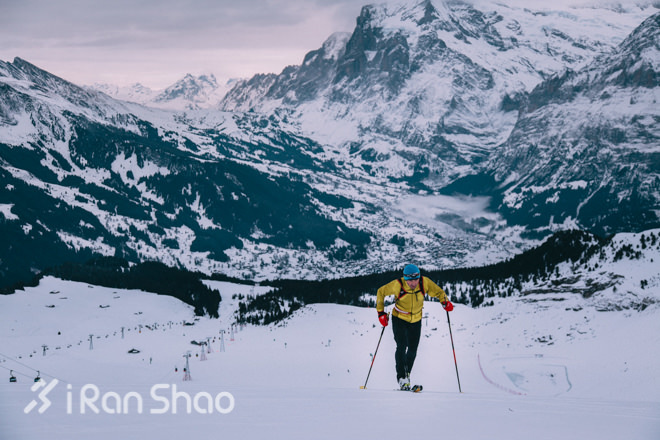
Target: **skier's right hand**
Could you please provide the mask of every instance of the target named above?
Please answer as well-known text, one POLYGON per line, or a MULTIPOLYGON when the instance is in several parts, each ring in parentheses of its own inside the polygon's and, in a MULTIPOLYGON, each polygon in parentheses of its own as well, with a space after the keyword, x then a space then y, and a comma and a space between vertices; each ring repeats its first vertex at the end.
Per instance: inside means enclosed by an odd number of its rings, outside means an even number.
POLYGON ((381 324, 385 327, 388 325, 389 316, 386 312, 382 311, 380 312, 378 312, 378 318, 381 324))

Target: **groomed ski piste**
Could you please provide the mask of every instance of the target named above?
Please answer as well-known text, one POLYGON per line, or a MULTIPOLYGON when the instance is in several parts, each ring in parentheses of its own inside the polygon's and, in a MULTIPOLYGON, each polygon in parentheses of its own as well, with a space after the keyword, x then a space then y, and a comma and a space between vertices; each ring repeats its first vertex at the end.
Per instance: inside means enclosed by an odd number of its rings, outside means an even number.
POLYGON ((424 386, 423 393, 396 393, 392 328, 386 328, 366 389, 362 390, 381 331, 375 310, 330 304, 316 304, 303 307, 286 320, 269 326, 232 326, 237 301, 233 294, 258 295, 268 289, 217 282, 207 282, 222 293, 220 319, 196 318, 191 307, 170 297, 46 278, 37 286, 0 298, 0 438, 10 440, 39 440, 48 438, 113 440, 118 439, 352 439, 412 437, 418 438, 479 439, 660 439, 660 305, 653 304, 643 310, 599 311, 579 294, 554 301, 552 295, 497 299, 493 306, 474 309, 459 304, 450 315, 462 394, 459 390, 446 313, 438 303, 426 303, 421 342, 411 380, 424 386), (211 348, 190 343, 209 340, 211 348), (17 381, 10 383, 10 369, 17 381), (38 373, 43 381, 33 382, 38 373))

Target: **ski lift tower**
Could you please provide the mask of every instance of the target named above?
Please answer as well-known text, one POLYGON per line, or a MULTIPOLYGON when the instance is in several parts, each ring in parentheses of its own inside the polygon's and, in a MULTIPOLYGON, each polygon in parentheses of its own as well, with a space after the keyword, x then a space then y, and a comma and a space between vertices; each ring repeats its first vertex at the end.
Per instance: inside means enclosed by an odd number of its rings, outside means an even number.
POLYGON ((224 335, 225 331, 223 330, 220 331, 221 336, 220 351, 221 352, 225 352, 224 335))
POLYGON ((89 337, 90 344, 89 349, 92 350, 93 350, 93 334, 90 334, 89 337))
POLYGON ((189 364, 189 359, 191 355, 190 352, 188 352, 182 356, 186 358, 186 362, 184 370, 184 376, 183 381, 191 381, 191 378, 189 364))
POLYGON ((211 344, 211 337, 207 337, 207 353, 211 353, 213 352, 211 344))

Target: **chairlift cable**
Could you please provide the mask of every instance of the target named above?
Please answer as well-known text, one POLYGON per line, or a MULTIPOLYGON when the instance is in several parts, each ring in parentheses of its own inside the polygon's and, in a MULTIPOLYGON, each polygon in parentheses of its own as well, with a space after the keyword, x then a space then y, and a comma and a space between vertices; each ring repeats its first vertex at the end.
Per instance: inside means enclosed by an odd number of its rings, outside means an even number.
POLYGON ((32 378, 32 376, 26 374, 19 371, 15 369, 11 369, 0 365, 0 367, 6 370, 11 372, 14 375, 18 375, 23 376, 27 378, 32 378))
MULTIPOLYGON (((37 376, 42 377, 48 377, 52 379, 56 379, 60 382, 67 384, 69 384, 69 382, 43 372, 43 370, 38 370, 31 367, 19 361, 1 353, 0 352, 0 356, 2 356, 13 362, 14 362, 37 373, 37 376)), ((13 370, 14 372, 18 372, 18 370, 8 368, 2 365, 0 365, 3 368, 9 371, 13 370)), ((33 377, 23 373, 18 373, 26 377, 33 377)))
POLYGON ((0 353, 0 356, 2 356, 24 367, 34 371, 36 372, 39 371, 35 369, 13 358, 2 353, 0 353))

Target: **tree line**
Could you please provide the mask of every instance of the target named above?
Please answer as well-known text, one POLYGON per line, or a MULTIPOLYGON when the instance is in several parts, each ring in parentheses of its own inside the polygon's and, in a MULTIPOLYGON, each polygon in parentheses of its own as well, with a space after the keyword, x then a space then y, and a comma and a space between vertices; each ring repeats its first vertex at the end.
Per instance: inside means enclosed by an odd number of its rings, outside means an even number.
POLYGON ((82 282, 100 286, 121 289, 136 289, 174 297, 194 307, 194 311, 197 316, 207 315, 213 318, 218 318, 218 310, 222 299, 219 291, 208 287, 201 280, 207 277, 202 274, 168 266, 162 263, 150 261, 132 265, 125 259, 117 257, 98 257, 89 260, 84 263, 66 263, 45 270, 39 275, 39 279, 48 275, 66 280, 82 282))

